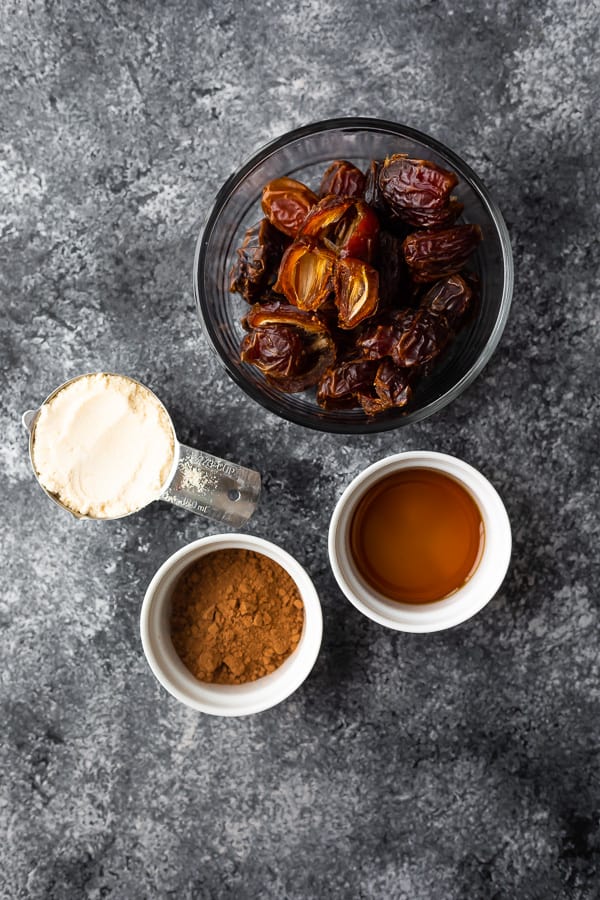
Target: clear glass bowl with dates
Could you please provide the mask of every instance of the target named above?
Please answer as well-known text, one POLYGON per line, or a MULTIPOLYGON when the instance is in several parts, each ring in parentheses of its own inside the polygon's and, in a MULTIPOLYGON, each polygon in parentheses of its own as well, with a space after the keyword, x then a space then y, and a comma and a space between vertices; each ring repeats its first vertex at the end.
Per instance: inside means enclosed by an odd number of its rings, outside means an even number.
MULTIPOLYGON (((465 390, 484 368, 500 340, 509 312, 513 286, 513 266, 509 235, 499 210, 476 174, 453 152, 429 136, 402 125, 370 118, 346 118, 326 121, 294 130, 265 146, 221 187, 198 240, 194 263, 194 291, 203 331, 231 377, 249 396, 274 413, 290 421, 322 431, 344 433, 368 433, 385 431, 423 419, 442 409, 465 390), (367 174, 373 160, 382 161, 396 154, 405 154, 409 159, 426 160, 458 177, 452 188, 453 202, 463 206, 455 225, 467 223, 481 228, 481 239, 467 261, 463 274, 475 286, 476 298, 471 315, 442 352, 411 385, 410 399, 402 408, 394 407, 370 414, 360 404, 324 406, 318 402, 315 386, 294 393, 280 389, 281 382, 265 377, 260 368, 241 360, 241 344, 247 332, 241 324, 251 308, 241 295, 230 291, 232 269, 248 229, 262 219, 261 199, 265 185, 278 178, 293 178, 317 192, 324 172, 334 160, 347 160, 367 174)), ((362 322, 355 333, 369 325, 362 322)), ((434 287, 431 282, 423 286, 423 290, 434 287)), ((401 298, 396 305, 405 306, 401 298)))

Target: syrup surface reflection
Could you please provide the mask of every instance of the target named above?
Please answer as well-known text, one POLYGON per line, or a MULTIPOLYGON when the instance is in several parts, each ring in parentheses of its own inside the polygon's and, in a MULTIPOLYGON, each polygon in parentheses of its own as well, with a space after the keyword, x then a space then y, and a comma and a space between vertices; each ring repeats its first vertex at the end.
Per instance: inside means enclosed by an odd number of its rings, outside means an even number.
POLYGON ((431 468, 409 468, 383 478, 370 488, 359 502, 350 525, 350 548, 358 571, 369 586, 388 598, 399 602, 417 604, 435 602, 450 595, 463 586, 477 568, 483 551, 485 536, 481 513, 471 494, 453 478, 431 468))

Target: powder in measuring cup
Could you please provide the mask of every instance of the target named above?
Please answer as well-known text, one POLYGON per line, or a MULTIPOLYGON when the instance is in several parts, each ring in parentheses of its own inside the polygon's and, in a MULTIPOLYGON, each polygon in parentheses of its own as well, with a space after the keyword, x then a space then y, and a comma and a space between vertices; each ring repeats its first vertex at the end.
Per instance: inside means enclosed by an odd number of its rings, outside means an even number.
POLYGON ((134 512, 158 497, 162 492, 173 464, 175 439, 171 422, 160 402, 147 388, 124 376, 101 373, 81 377, 64 387, 42 407, 35 424, 32 449, 33 464, 42 486, 73 512, 95 518, 113 518, 134 512))

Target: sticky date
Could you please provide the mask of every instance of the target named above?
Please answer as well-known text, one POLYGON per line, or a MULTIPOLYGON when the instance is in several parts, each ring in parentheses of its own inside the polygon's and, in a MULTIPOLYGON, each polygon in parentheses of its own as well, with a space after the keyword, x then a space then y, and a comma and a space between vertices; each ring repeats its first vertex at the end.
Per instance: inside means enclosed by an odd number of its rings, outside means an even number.
POLYGON ((300 182, 286 177, 273 180, 264 186, 262 194, 262 208, 265 215, 274 227, 288 236, 295 237, 309 211, 317 202, 317 197, 310 189, 300 182))
POLYGON ((240 293, 249 304, 258 300, 276 280, 279 264, 288 239, 270 224, 269 219, 263 218, 261 221, 247 230, 242 244, 236 251, 236 258, 230 273, 229 291, 240 293))
POLYGON ((366 178, 362 171, 346 160, 335 160, 326 170, 322 178, 318 196, 335 195, 343 197, 363 198, 366 178))
POLYGON ((285 252, 280 265, 278 279, 273 290, 284 295, 289 302, 303 310, 316 310, 326 302, 332 292, 335 256, 331 251, 319 246, 314 242, 306 239, 296 240, 285 252))
POLYGON ((302 225, 301 236, 318 241, 337 255, 344 257, 354 257, 369 262, 374 255, 379 227, 379 221, 375 212, 364 201, 328 195, 312 209, 302 225))
POLYGON ((320 379, 317 390, 317 403, 326 408, 348 407, 356 405, 356 398, 361 394, 365 395, 372 392, 374 380, 379 365, 376 361, 361 359, 343 362, 326 370, 320 379))
POLYGON ((254 306, 242 322, 249 333, 243 338, 240 350, 241 360, 254 366, 266 377, 267 381, 282 390, 291 393, 302 391, 316 384, 325 370, 332 365, 335 357, 335 349, 332 339, 324 325, 316 316, 286 304, 274 302, 269 304, 254 306))
POLYGON ((473 296, 473 291, 464 278, 456 274, 434 284, 424 296, 421 301, 421 306, 438 315, 443 315, 454 332, 461 326, 471 311, 473 296))
POLYGON ((466 224, 438 231, 417 231, 408 236, 403 243, 404 256, 414 281, 418 283, 435 281, 445 276, 459 272, 482 239, 481 229, 478 225, 466 224))
POLYGON ((402 154, 395 154, 384 161, 378 173, 378 186, 384 200, 392 213, 400 216, 404 210, 427 210, 438 209, 446 205, 451 191, 459 181, 455 173, 446 170, 427 160, 411 159, 402 154))
POLYGON ((420 229, 444 228, 453 224, 459 218, 465 206, 455 197, 451 197, 446 205, 435 209, 405 209, 400 214, 400 218, 407 224, 420 229))
POLYGON ((411 373, 398 367, 389 359, 384 359, 378 366, 373 385, 375 394, 369 393, 359 394, 358 399, 365 412, 371 416, 393 408, 403 408, 410 402, 412 391, 410 383, 411 373))
POLYGON ((379 298, 378 289, 379 277, 376 269, 359 259, 344 258, 337 261, 335 265, 334 278, 334 300, 339 312, 338 321, 339 327, 343 329, 352 329, 376 312, 379 298))

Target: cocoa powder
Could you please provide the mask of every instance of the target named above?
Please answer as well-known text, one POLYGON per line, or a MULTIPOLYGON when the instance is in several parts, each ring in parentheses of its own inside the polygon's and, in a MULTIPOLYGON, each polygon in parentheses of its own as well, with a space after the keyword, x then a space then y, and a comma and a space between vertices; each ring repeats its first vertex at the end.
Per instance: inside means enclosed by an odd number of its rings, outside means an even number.
POLYGON ((303 628, 304 606, 295 582, 279 564, 263 554, 243 549, 226 549, 207 554, 188 567, 178 581, 173 592, 170 628, 174 648, 190 672, 200 681, 223 684, 239 684, 255 680, 277 669, 297 646, 303 628))

